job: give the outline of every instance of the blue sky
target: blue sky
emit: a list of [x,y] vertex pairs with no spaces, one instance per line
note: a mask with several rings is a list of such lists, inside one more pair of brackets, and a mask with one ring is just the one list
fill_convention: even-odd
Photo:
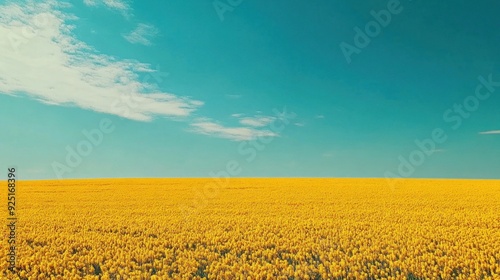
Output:
[[[459,1],[452,3],[429,3],[422,1],[292,1],[154,1],[84,0],[80,1],[0,1],[0,94],[0,169],[16,165],[20,177],[28,179],[123,177],[208,177],[233,170],[231,176],[254,177],[405,177],[500,178],[500,87],[498,14],[500,3]],[[433,138],[435,130],[442,133]]]

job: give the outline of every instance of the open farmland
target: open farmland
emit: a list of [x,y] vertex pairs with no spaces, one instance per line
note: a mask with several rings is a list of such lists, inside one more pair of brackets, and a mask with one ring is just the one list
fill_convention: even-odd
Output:
[[[115,180],[18,181],[17,275],[9,273],[6,253],[1,256],[2,279],[420,279],[500,279],[500,181],[450,180],[400,180],[393,189],[382,179],[231,179],[227,185],[209,191],[202,187],[212,179],[128,179]],[[2,252],[7,252],[7,231],[3,230]],[[2,188],[2,197],[6,197],[6,188]]]

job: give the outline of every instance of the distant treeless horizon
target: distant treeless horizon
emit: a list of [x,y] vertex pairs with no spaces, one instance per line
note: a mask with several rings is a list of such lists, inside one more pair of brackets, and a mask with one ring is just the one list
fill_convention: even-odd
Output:
[[22,179],[52,179],[120,177],[219,177],[220,172],[227,172],[233,177],[469,178],[500,179],[500,105],[499,37],[495,28],[500,25],[500,3],[459,1],[455,3],[396,0],[342,2],[321,0],[314,3],[279,1],[156,1],[91,0],[62,2],[51,0],[36,1],[9,0],[0,3],[0,35],[5,39],[0,44],[0,112],[1,119],[0,148],[0,171],[17,165]]

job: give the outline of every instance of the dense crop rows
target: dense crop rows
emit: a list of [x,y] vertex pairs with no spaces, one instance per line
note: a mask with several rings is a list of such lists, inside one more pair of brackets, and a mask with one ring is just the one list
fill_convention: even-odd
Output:
[[[221,189],[213,198],[203,197],[204,203],[188,217],[179,208],[188,205],[207,180],[197,179],[170,180],[104,180],[20,182],[18,188],[18,273],[14,276],[7,271],[6,253],[0,256],[1,279],[291,279],[495,279],[500,279],[500,181],[420,180],[401,181],[393,190],[383,180],[275,179],[232,179],[229,186]],[[6,252],[6,242],[2,242],[1,252]]]

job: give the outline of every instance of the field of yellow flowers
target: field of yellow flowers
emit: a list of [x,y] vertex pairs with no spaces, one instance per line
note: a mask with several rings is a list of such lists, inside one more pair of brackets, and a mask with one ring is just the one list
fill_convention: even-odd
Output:
[[[3,231],[0,279],[376,279],[500,279],[500,181],[456,180],[402,180],[392,187],[383,179],[231,179],[227,185],[205,187],[212,179],[138,179],[106,180],[19,181],[17,189],[18,212],[17,245],[17,272],[13,274],[7,270],[7,227]],[[1,195],[6,198],[6,188],[2,188]]]

